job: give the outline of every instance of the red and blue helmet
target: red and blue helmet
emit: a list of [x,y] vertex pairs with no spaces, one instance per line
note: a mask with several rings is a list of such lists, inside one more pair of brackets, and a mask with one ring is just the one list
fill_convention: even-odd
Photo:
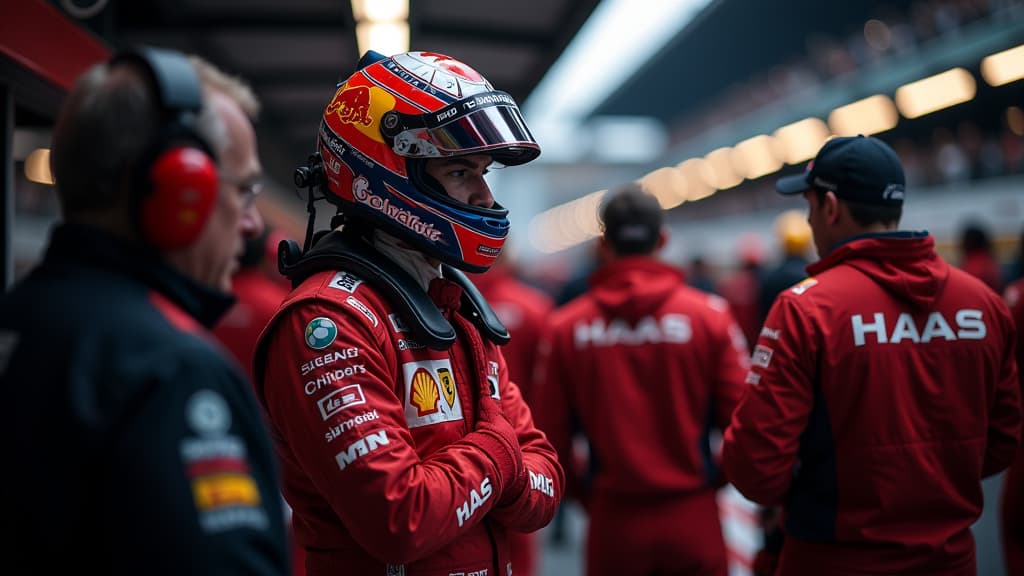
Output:
[[322,158],[326,185],[325,196],[351,219],[362,220],[413,245],[425,253],[458,268],[476,272],[486,271],[498,257],[509,231],[508,211],[498,204],[486,209],[451,199],[439,184],[424,172],[427,159],[486,154],[499,164],[508,166],[528,163],[541,153],[514,100],[506,93],[494,90],[490,83],[471,67],[446,55],[429,52],[409,52],[386,57],[370,52],[362,58],[360,69],[340,84],[324,112],[318,136],[318,151]]

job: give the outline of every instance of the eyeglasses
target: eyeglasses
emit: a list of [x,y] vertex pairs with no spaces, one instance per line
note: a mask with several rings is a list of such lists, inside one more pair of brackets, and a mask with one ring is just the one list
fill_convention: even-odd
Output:
[[254,205],[256,197],[263,192],[264,185],[260,180],[240,182],[221,177],[221,181],[225,184],[229,185],[237,189],[242,199],[243,205],[245,209],[249,209]]

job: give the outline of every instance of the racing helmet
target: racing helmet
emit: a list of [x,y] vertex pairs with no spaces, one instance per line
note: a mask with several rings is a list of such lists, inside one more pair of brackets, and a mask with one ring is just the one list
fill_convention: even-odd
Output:
[[472,272],[485,272],[497,259],[510,229],[506,209],[496,203],[490,208],[469,205],[449,197],[441,185],[424,171],[427,159],[488,153],[494,162],[507,166],[525,164],[540,155],[540,148],[528,128],[513,97],[496,89],[473,68],[449,56],[431,52],[406,52],[387,57],[370,51],[363,56],[355,73],[339,84],[333,97],[324,110],[316,147],[322,159],[326,198],[344,214],[347,222],[362,222],[381,229],[417,247],[421,251],[455,267]]

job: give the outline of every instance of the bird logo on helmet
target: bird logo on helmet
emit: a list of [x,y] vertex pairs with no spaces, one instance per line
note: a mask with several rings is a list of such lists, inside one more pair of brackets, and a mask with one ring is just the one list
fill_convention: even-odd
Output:
[[507,211],[497,203],[488,209],[456,201],[423,170],[426,160],[477,154],[489,154],[495,162],[508,166],[523,164],[536,158],[541,153],[512,96],[497,90],[473,68],[449,56],[430,52],[407,52],[388,57],[370,51],[360,61],[359,70],[340,84],[323,114],[316,148],[323,161],[326,186],[325,197],[347,215],[383,230],[411,244],[423,252],[457,268],[475,272],[487,271],[499,255],[509,230]]

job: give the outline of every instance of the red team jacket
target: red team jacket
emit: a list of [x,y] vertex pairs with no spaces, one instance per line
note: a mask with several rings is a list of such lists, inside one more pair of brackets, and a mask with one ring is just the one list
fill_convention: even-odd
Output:
[[746,344],[723,299],[686,286],[682,272],[650,257],[630,257],[604,266],[590,278],[591,291],[559,308],[553,315],[541,352],[539,420],[563,459],[568,485],[579,491],[580,480],[571,469],[570,413],[575,413],[591,444],[591,459],[597,465],[592,497],[655,496],[680,496],[718,486],[717,462],[710,452],[709,435],[712,428],[724,428],[743,391],[748,362]]
[[[552,447],[538,431],[516,385],[510,382],[500,348],[482,338],[470,322],[452,310],[458,308],[461,287],[436,279],[429,294],[456,329],[457,341],[449,351],[434,351],[413,340],[404,322],[374,288],[350,273],[326,271],[310,277],[292,293],[262,338],[269,339],[262,383],[263,397],[283,467],[283,490],[293,510],[296,536],[307,549],[307,573],[313,576],[330,574],[448,576],[452,573],[506,575],[510,570],[505,528],[531,532],[549,523],[561,497],[563,477]],[[497,506],[504,486],[514,474],[512,449],[495,434],[475,429],[481,394],[500,399],[501,409],[515,429],[529,479],[520,499]]]
[[[554,307],[552,299],[542,292],[518,280],[506,266],[496,265],[483,274],[474,274],[471,279],[509,331],[511,339],[502,349],[508,368],[509,378],[518,385],[524,399],[535,413],[536,390],[532,387],[537,347],[548,315]],[[513,565],[517,576],[532,576],[537,572],[538,558],[538,533],[512,532],[511,537]]]
[[535,410],[533,402],[537,392],[533,389],[534,370],[537,359],[537,348],[549,315],[555,308],[553,300],[545,293],[521,282],[504,267],[496,265],[486,273],[472,276],[472,280],[511,334],[511,341],[501,349],[509,368],[510,379],[517,384],[528,404]]
[[932,238],[919,232],[861,236],[842,245],[807,270],[812,276],[779,295],[767,318],[752,356],[751,385],[724,436],[723,460],[728,479],[748,498],[767,506],[784,505],[786,539],[777,574],[975,574],[976,568],[971,526],[980,515],[983,503],[980,480],[1006,468],[1016,453],[1021,421],[1020,395],[1014,358],[1014,326],[1005,304],[981,282],[937,257]]
[[214,328],[214,334],[246,371],[247,375],[252,378],[252,361],[259,335],[273,316],[288,293],[287,288],[267,277],[263,270],[248,268],[237,272],[232,281],[232,290],[236,297],[236,302],[228,312]]
[[[1004,478],[1001,509],[1002,535],[1007,572],[1011,576],[1024,574],[1024,449],[1020,449],[1014,462]],[[1024,334],[1024,277],[1011,284],[1006,289],[1005,296],[1018,330],[1017,352],[1018,372],[1021,388],[1024,389]]]

